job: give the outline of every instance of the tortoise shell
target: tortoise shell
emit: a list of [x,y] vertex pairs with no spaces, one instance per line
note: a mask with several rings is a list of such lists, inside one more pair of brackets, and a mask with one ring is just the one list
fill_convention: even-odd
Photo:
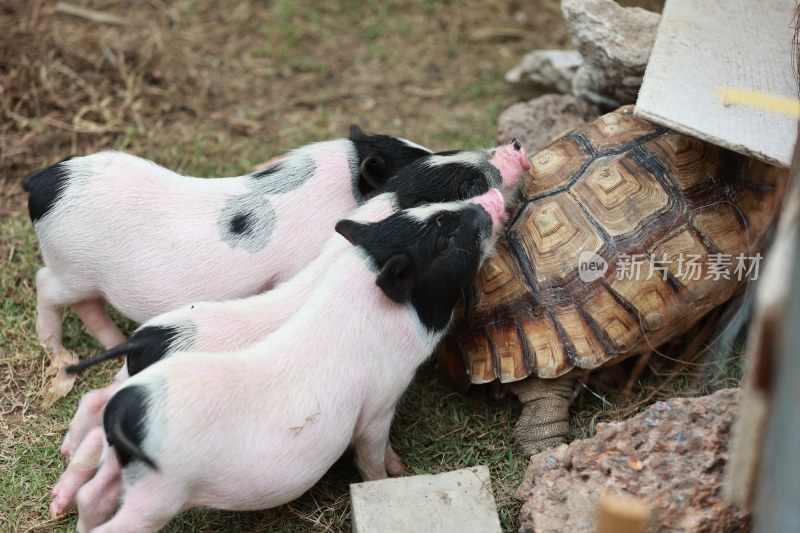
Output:
[[457,382],[487,383],[496,379],[510,383],[533,375],[543,378],[557,378],[576,368],[589,369],[653,348],[685,332],[710,310],[728,300],[739,287],[757,275],[759,241],[776,212],[786,179],[785,171],[654,124],[632,114],[632,106],[626,106],[575,129],[530,158],[530,176],[523,176],[519,200],[511,212],[505,233],[498,241],[497,254],[485,263],[463,305],[462,314],[439,350],[439,361]]

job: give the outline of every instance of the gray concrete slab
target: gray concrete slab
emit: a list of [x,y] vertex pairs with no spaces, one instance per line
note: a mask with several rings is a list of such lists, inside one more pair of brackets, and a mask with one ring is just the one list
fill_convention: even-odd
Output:
[[354,484],[350,486],[352,517],[352,529],[354,533],[451,533],[455,531],[466,533],[498,533],[502,532],[492,491],[489,470],[485,465],[434,475],[422,475],[402,477]]

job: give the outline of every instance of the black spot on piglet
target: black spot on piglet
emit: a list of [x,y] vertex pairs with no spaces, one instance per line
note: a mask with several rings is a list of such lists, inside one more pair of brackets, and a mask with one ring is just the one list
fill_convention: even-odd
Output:
[[264,178],[277,174],[283,171],[285,166],[285,161],[279,161],[263,169],[252,174],[253,178],[257,179]]
[[84,370],[101,362],[120,356],[127,355],[127,363],[129,375],[133,376],[140,371],[163,358],[174,350],[176,341],[182,338],[191,338],[193,331],[184,326],[183,332],[177,325],[172,326],[162,325],[143,326],[135,332],[128,341],[111,349],[75,364],[66,367],[65,371],[70,375]]
[[134,333],[129,342],[136,343],[136,349],[129,350],[127,361],[129,375],[133,376],[145,368],[164,358],[165,355],[173,351],[173,344],[182,336],[179,326],[153,325],[141,328]]
[[157,469],[155,462],[145,454],[141,447],[146,434],[145,423],[147,412],[147,391],[142,385],[126,387],[117,392],[108,402],[104,410],[103,419],[104,428],[108,442],[115,450],[118,455],[122,467],[135,460],[140,460],[152,468]]
[[240,235],[246,233],[250,231],[250,219],[248,213],[239,213],[232,218],[230,222],[230,229],[232,233]]
[[55,204],[66,187],[69,176],[69,172],[64,163],[72,158],[69,157],[56,164],[36,172],[26,177],[23,181],[22,186],[29,194],[28,208],[31,221],[35,222],[44,217]]

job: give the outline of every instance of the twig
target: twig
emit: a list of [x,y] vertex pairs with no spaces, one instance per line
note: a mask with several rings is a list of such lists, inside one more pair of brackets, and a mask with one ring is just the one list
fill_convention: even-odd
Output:
[[64,2],[59,2],[56,6],[56,11],[86,19],[94,22],[121,25],[129,25],[133,23],[128,19],[123,17],[85,8]]
[[594,391],[584,383],[582,379],[575,380],[586,390],[601,401],[605,405],[613,408],[615,406],[610,402],[605,399],[605,398]]
[[67,514],[53,518],[49,519],[40,523],[33,525],[27,528],[26,531],[32,531],[42,529],[49,529],[55,524],[60,523],[64,521],[68,518]]

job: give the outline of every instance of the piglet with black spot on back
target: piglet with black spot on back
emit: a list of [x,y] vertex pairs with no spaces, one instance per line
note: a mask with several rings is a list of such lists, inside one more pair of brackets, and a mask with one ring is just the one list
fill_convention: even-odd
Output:
[[[403,470],[400,460],[389,444],[389,431],[396,404],[411,381],[418,366],[427,359],[449,325],[457,301],[471,283],[483,259],[488,255],[506,214],[502,193],[494,189],[475,199],[403,210],[376,224],[340,221],[335,229],[355,245],[332,262],[305,303],[280,329],[250,348],[230,354],[180,352],[132,377],[108,402],[101,431],[108,442],[98,474],[78,491],[79,531],[157,531],[182,509],[204,507],[234,510],[266,509],[291,501],[313,486],[351,444],[354,448],[356,464],[364,480],[380,479]],[[108,522],[119,494],[122,504]]]
[[352,125],[349,138],[311,144],[290,152],[286,157],[263,170],[245,176],[221,179],[200,179],[179,175],[147,160],[118,152],[106,152],[68,159],[25,178],[23,185],[29,193],[29,213],[38,237],[45,266],[36,273],[38,341],[56,354],[62,350],[61,317],[63,306],[70,305],[106,350],[126,340],[105,312],[105,301],[138,323],[191,302],[237,299],[264,291],[289,278],[317,256],[334,223],[384,187],[388,178],[430,151],[407,140],[383,135],[369,135]]
[[[56,516],[64,512],[70,505],[78,488],[94,471],[101,449],[100,441],[84,439],[88,432],[99,424],[102,409],[110,395],[130,376],[178,351],[201,351],[230,352],[242,349],[262,339],[285,323],[304,302],[330,264],[349,247],[349,242],[331,230],[331,235],[320,256],[293,278],[270,291],[244,299],[221,302],[197,302],[154,318],[140,327],[127,343],[68,368],[67,372],[76,372],[113,357],[127,355],[126,364],[110,386],[89,392],[82,398],[60,451],[70,460],[70,464],[52,492],[51,516]],[[349,218],[365,222],[376,222],[399,210],[425,203],[464,199],[484,193],[493,187],[501,190],[506,197],[512,194],[522,173],[530,167],[524,148],[515,140],[506,145],[486,150],[454,151],[424,156],[401,170],[385,185],[386,191],[357,209]]]

